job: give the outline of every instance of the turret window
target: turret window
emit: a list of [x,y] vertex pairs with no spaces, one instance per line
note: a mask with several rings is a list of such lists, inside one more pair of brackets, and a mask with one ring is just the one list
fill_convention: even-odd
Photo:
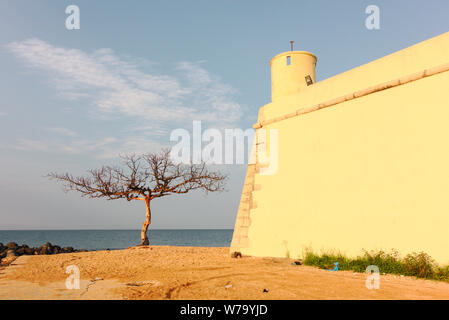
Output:
[[305,79],[307,86],[309,86],[313,84],[313,81],[310,75],[307,75],[305,78]]
[[291,65],[291,58],[292,57],[288,56],[286,58],[286,65]]

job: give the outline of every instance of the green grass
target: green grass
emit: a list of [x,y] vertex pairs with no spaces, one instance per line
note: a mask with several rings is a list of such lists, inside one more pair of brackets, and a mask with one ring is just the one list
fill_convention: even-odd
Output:
[[304,265],[315,266],[324,269],[329,269],[333,268],[335,262],[339,262],[339,270],[351,270],[357,272],[364,272],[369,265],[374,265],[378,267],[381,273],[404,275],[405,276],[414,276],[420,278],[449,281],[449,266],[442,267],[438,266],[432,258],[427,254],[423,252],[409,254],[402,259],[397,251],[393,250],[389,253],[383,251],[373,252],[365,251],[363,255],[355,258],[349,258],[341,254],[327,253],[319,255],[312,252],[307,252],[303,263]]

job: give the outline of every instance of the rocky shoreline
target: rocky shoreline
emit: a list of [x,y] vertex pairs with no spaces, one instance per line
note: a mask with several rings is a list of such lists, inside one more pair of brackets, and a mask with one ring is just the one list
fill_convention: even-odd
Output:
[[20,246],[14,242],[10,242],[5,245],[2,243],[0,243],[0,265],[7,265],[14,261],[18,256],[27,255],[48,255],[64,253],[86,252],[89,250],[83,249],[78,250],[71,247],[61,247],[57,245],[53,245],[48,242],[39,247],[29,247],[28,245],[24,244]]

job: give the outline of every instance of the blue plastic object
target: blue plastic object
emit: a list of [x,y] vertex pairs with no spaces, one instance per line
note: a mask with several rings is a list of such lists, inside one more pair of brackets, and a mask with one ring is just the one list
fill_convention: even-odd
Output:
[[335,265],[334,269],[328,269],[328,271],[338,271],[339,269],[339,262],[335,262],[334,265]]

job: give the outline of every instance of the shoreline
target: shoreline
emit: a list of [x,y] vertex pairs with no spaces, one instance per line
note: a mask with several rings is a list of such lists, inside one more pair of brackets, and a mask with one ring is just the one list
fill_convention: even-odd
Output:
[[[129,247],[138,245],[140,242],[140,230],[130,230],[126,229],[118,230],[87,230],[54,230],[46,231],[42,230],[4,231],[0,231],[0,243],[15,242],[19,244],[25,243],[29,246],[39,247],[45,242],[50,242],[61,246],[62,247],[71,246],[78,249],[97,250],[115,249],[113,250],[125,249]],[[152,229],[148,231],[149,240],[151,245],[192,246],[212,246],[216,247],[229,246],[231,242],[233,231],[232,229],[200,229]]]
[[62,247],[57,245],[53,245],[49,242],[47,242],[42,245],[38,247],[30,247],[25,244],[19,245],[15,242],[9,242],[4,245],[0,242],[0,266],[6,265],[7,266],[9,265],[19,257],[21,256],[44,255],[50,255],[66,253],[87,252],[89,251],[85,249],[75,249],[69,246],[67,247]]

